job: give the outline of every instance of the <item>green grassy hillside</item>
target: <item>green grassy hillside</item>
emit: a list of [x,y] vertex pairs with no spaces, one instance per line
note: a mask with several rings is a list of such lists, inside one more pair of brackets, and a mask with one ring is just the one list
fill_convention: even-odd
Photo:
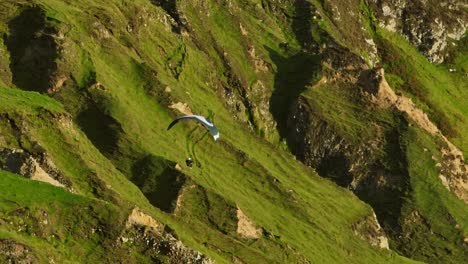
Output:
[[[414,98],[455,144],[466,153],[463,92],[456,80],[466,81],[462,75],[448,76],[441,67],[433,66],[397,36],[366,27],[366,32],[350,37],[353,31],[337,30],[340,26],[331,22],[328,5],[322,1],[186,1],[144,0],[133,1],[57,0],[7,1],[0,2],[0,125],[0,261],[20,261],[70,263],[84,262],[181,263],[189,259],[195,263],[209,263],[207,258],[220,263],[405,263],[414,261],[401,255],[425,261],[435,259],[455,262],[462,259],[466,224],[466,205],[442,187],[430,159],[417,159],[422,147],[438,152],[438,141],[415,128],[402,131],[403,156],[407,157],[410,189],[397,192],[410,201],[398,207],[407,216],[415,210],[431,223],[422,227],[446,237],[447,242],[431,238],[426,229],[419,234],[414,225],[397,225],[416,235],[416,240],[398,240],[387,225],[382,225],[390,237],[390,250],[377,247],[360,237],[377,237],[376,231],[370,227],[358,232],[355,227],[375,212],[382,224],[380,202],[373,203],[319,175],[292,155],[286,138],[291,129],[288,123],[291,107],[301,96],[310,101],[314,112],[352,144],[361,144],[377,133],[368,123],[381,122],[385,131],[394,132],[404,117],[392,110],[374,110],[360,95],[358,85],[350,85],[348,81],[313,88],[325,75],[353,79],[354,72],[336,60],[347,57],[352,65],[362,57],[359,68],[370,64],[368,46],[358,41],[375,36],[378,45],[387,51],[381,57],[392,87]],[[207,116],[211,114],[222,138],[215,143],[201,126],[190,122],[181,122],[167,132],[167,125],[181,113],[179,105],[186,105],[184,111]],[[164,228],[154,230],[142,224],[128,225],[135,207]],[[61,188],[23,178],[26,169],[32,174],[44,171],[66,187]],[[257,231],[251,238],[240,231],[239,209],[249,218]],[[369,13],[364,3],[349,3],[362,19],[349,25],[356,31]],[[415,60],[404,72],[390,62],[391,51],[397,53],[403,64]],[[389,145],[378,155],[390,168],[397,167],[386,153],[393,148]],[[405,79],[414,70],[419,86],[410,90],[411,79]],[[445,85],[448,96],[433,84],[431,78]],[[192,168],[185,166],[185,159],[190,156],[196,161]],[[463,68],[463,52],[453,62]],[[182,241],[183,250],[172,245],[171,239]],[[455,218],[442,222],[434,220],[448,215]],[[430,197],[431,191],[441,195],[435,201]],[[19,246],[27,250],[16,252],[9,249]],[[428,249],[417,249],[424,239]],[[200,251],[203,257],[190,259]],[[433,202],[438,209],[430,209]]]

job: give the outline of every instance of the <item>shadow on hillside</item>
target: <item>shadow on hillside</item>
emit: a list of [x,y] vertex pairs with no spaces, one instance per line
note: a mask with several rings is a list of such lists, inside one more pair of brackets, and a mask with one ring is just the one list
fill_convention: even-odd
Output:
[[30,7],[25,9],[16,17],[8,23],[10,35],[4,39],[4,41],[10,54],[10,67],[12,74],[12,80],[15,85],[21,89],[26,90],[42,92],[46,92],[50,83],[52,74],[56,71],[57,67],[55,60],[58,55],[58,48],[52,35],[55,34],[55,29],[47,25],[44,11],[38,7]]
[[88,107],[77,115],[76,122],[88,138],[99,151],[108,158],[112,158],[113,153],[119,151],[118,143],[123,132],[121,124],[111,116],[106,114],[93,103],[90,103]]
[[320,60],[320,56],[304,52],[300,52],[289,57],[284,57],[275,51],[267,47],[266,47],[272,60],[277,67],[277,71],[274,82],[274,90],[270,100],[270,110],[277,124],[277,128],[282,138],[287,138],[287,121],[290,110],[290,108],[304,90],[316,80],[321,70]]
[[176,202],[180,191],[184,185],[187,179],[185,175],[175,169],[176,163],[154,155],[148,155],[135,163],[132,168],[132,175],[131,180],[141,191],[152,205],[164,211],[169,213],[173,212],[176,206]]
[[[301,47],[302,50],[294,54],[285,56],[268,47],[265,47],[268,51],[272,61],[277,67],[274,83],[274,90],[270,102],[270,110],[277,124],[277,128],[282,139],[287,137],[287,121],[291,106],[297,99],[300,94],[305,90],[307,86],[312,84],[318,80],[321,70],[321,58],[318,54],[318,43],[313,39],[312,30],[319,32],[316,27],[312,22],[312,15],[315,10],[314,6],[306,0],[296,0],[294,4],[295,8],[291,26],[294,34]],[[288,54],[288,44],[283,44],[281,48]]]
[[160,7],[165,10],[170,17],[174,20],[176,24],[172,26],[172,31],[175,33],[180,34],[184,28],[185,30],[186,28],[186,23],[185,19],[181,17],[177,8],[177,2],[173,0],[151,0],[151,3],[156,6]]
[[311,21],[312,17],[312,13],[315,11],[315,7],[310,3],[306,0],[296,0],[294,4],[295,9],[294,11],[294,15],[292,23],[292,29],[296,38],[301,46],[305,50],[312,50],[316,45],[312,35],[311,30],[313,26]]

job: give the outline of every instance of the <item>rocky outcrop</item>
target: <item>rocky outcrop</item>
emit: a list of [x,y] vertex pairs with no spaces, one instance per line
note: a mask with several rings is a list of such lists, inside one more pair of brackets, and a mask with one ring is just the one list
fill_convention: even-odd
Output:
[[[270,71],[271,67],[271,65],[270,65],[259,56],[256,53],[255,47],[251,45],[252,46],[249,46],[247,51],[250,56],[250,58],[252,61],[254,65],[255,72],[257,73],[262,72],[266,72]],[[243,28],[241,27],[241,32],[243,32],[243,34],[248,34],[242,30]]]
[[[316,168],[318,173],[331,178],[340,185],[356,189],[369,173],[369,166],[375,162],[376,152],[380,146],[378,139],[381,135],[376,135],[376,139],[368,142],[355,143],[347,139],[336,129],[335,125],[320,114],[306,97],[300,95],[290,108],[287,124],[288,129],[287,142],[294,155],[306,165]],[[335,43],[330,43],[322,55],[322,78],[311,88],[315,89],[322,85],[332,85],[344,89],[350,85],[356,85],[362,72],[369,68],[364,60],[347,49],[342,47]]]
[[[364,60],[347,49],[341,47],[337,44],[330,43],[322,53],[322,78],[308,89],[313,90],[300,95],[290,109],[288,120],[288,129],[287,142],[294,155],[305,164],[316,169],[317,173],[334,181],[339,185],[350,189],[361,199],[372,206],[377,216],[375,220],[369,219],[355,226],[356,230],[364,228],[366,235],[359,235],[373,244],[388,249],[388,244],[384,230],[392,230],[397,229],[400,214],[406,194],[409,190],[409,177],[406,168],[405,148],[400,141],[400,134],[404,132],[408,125],[406,120],[396,111],[391,113],[394,123],[391,127],[369,113],[375,109],[363,92],[355,88],[362,86],[363,78],[369,70],[369,66]],[[355,131],[346,129],[346,126],[355,126],[361,122],[364,127]],[[315,95],[327,94],[329,90],[331,100],[327,102],[320,102],[329,96],[315,98]],[[335,111],[352,112],[339,115]],[[320,93],[314,94],[313,89],[320,89]],[[341,105],[337,107],[327,105],[336,103]],[[353,104],[352,108],[345,107],[349,103]],[[381,224],[371,224],[371,222],[377,223],[377,218]],[[360,135],[367,132],[370,136]],[[391,239],[395,238],[391,232]]]
[[157,230],[161,231],[164,227],[163,225],[155,220],[150,216],[141,211],[139,208],[134,208],[130,214],[125,225],[127,229],[128,228],[137,225],[145,226],[153,230]]
[[[275,121],[270,112],[270,105],[269,100],[271,95],[271,91],[264,83],[261,79],[249,84],[244,80],[242,74],[236,71],[230,56],[226,51],[217,48],[218,56],[222,59],[225,75],[227,82],[213,81],[213,85],[217,86],[227,106],[234,118],[247,124],[252,129],[256,130],[264,135],[270,135],[275,132]],[[246,52],[249,54],[254,71],[260,74],[270,71],[271,66],[262,59],[260,55],[256,53],[254,46],[249,46]]]
[[173,32],[180,34],[184,32],[187,32],[188,28],[188,23],[186,18],[177,6],[179,4],[174,1],[166,0],[151,0],[151,3],[162,8],[167,13],[167,17],[166,19],[170,21],[171,25],[171,28]]
[[117,242],[118,244],[122,245],[127,244],[142,248],[140,250],[155,261],[159,260],[163,256],[168,259],[168,263],[182,263],[205,264],[213,264],[215,262],[204,255],[187,247],[179,240],[175,236],[166,226],[143,212],[138,208],[134,208],[128,218],[126,224],[126,228],[122,233]]
[[[326,176],[331,178],[340,185],[347,187],[351,185],[357,187],[359,180],[353,177],[353,172],[362,172],[370,161],[366,157],[371,157],[372,149],[367,149],[365,145],[359,146],[353,146],[348,142],[326,120],[318,115],[312,110],[308,100],[300,96],[296,103],[293,105],[288,124],[291,129],[288,138],[288,144],[297,158],[307,165],[315,168],[320,175]],[[354,155],[358,152],[367,154],[365,155]]]
[[460,40],[465,35],[468,24],[468,14],[466,11],[468,4],[462,1],[448,0],[441,1],[437,0],[393,0],[389,1],[375,0],[370,0],[369,2],[378,20],[380,26],[390,31],[401,33],[432,62],[437,63],[443,62],[450,48],[457,45],[456,41]]
[[322,1],[323,8],[326,13],[328,18],[331,20],[330,26],[333,27],[333,31],[339,32],[339,35],[334,37],[342,43],[360,55],[368,64],[373,66],[379,62],[379,59],[376,45],[372,37],[372,33],[362,22],[369,18],[367,18],[368,14],[363,14],[362,6],[359,2],[359,0],[335,1],[331,0],[324,0]]
[[0,262],[5,263],[29,264],[38,262],[37,258],[33,255],[33,251],[29,246],[22,244],[10,239],[0,239]]
[[375,213],[368,216],[354,224],[352,228],[355,234],[364,240],[368,241],[371,245],[385,249],[389,250],[389,245],[387,236],[386,236],[385,232],[381,227],[378,222]]
[[[366,86],[367,90],[371,95],[371,101],[378,105],[382,107],[393,107],[402,112],[406,113],[411,120],[417,124],[422,128],[431,134],[441,134],[441,133],[435,124],[430,121],[426,113],[425,113],[414,104],[411,99],[402,95],[397,95],[392,89],[389,85],[384,76],[384,69],[377,69],[379,70],[370,72],[372,80],[368,81],[372,85]],[[371,83],[374,82],[374,85]]]
[[357,55],[347,48],[343,47],[338,44],[334,42],[330,42],[322,52],[323,75],[326,77],[328,82],[348,83],[355,84],[357,83],[362,72],[369,69],[369,67],[363,59]]
[[443,184],[460,199],[468,203],[468,166],[465,162],[462,151],[460,150],[446,138],[435,124],[431,121],[427,115],[413,103],[411,99],[400,94],[396,94],[389,85],[385,78],[383,68],[372,73],[374,85],[368,86],[372,101],[376,104],[382,107],[392,107],[406,114],[408,118],[420,127],[435,137],[442,141],[444,146],[441,148],[442,160],[442,164],[437,165],[440,169],[440,178]]
[[59,187],[63,187],[71,191],[71,182],[60,173],[52,161],[46,154],[32,155],[20,149],[4,149],[0,151],[0,168],[23,176],[30,179],[45,182]]
[[446,188],[454,193],[458,198],[462,200],[466,203],[468,203],[468,165],[465,161],[463,156],[457,148],[453,148],[453,145],[446,145],[449,147],[441,149],[442,159],[441,163],[437,163],[436,166],[440,168],[440,172],[439,177]]

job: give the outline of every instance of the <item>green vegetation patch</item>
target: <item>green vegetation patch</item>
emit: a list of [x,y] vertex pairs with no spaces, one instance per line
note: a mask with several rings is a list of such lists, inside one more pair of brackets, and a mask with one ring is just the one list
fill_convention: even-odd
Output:
[[19,111],[28,113],[40,111],[42,109],[44,109],[55,113],[59,113],[64,111],[61,104],[55,100],[47,96],[34,92],[24,91],[2,87],[0,87],[0,101],[2,102],[0,105],[0,111],[6,112],[7,111]]
[[[45,256],[53,256],[69,261],[76,261],[80,260],[97,261],[102,258],[111,260],[108,250],[112,250],[110,242],[119,235],[119,231],[123,226],[126,214],[111,204],[69,193],[62,189],[51,185],[26,179],[22,177],[0,170],[0,218],[3,223],[0,229],[1,233],[0,237],[12,232],[17,232],[12,238],[16,238],[32,247],[34,254]],[[44,243],[47,247],[41,247]]]
[[362,92],[351,85],[343,83],[344,84],[326,85],[321,85],[317,87],[311,87],[302,94],[309,102],[314,113],[321,117],[329,122],[331,126],[338,130],[343,137],[353,143],[362,143],[374,138],[377,134],[375,130],[376,126],[369,126],[373,121],[380,125],[389,126],[396,124],[395,116],[392,111],[385,110],[369,105],[367,99],[362,96]]
[[404,137],[407,147],[407,154],[412,194],[403,209],[400,224],[407,236],[398,241],[391,243],[399,251],[415,259],[428,262],[437,261],[443,263],[462,263],[466,257],[463,240],[467,233],[468,219],[466,214],[467,206],[453,194],[443,186],[436,163],[441,162],[433,159],[440,159],[439,148],[431,136],[418,127],[410,126]]
[[[57,252],[71,262],[79,257],[86,262],[112,262],[113,258],[123,261],[140,258],[133,252],[115,251],[107,243],[115,240],[123,218],[123,209],[137,206],[158,220],[169,225],[186,245],[204,253],[220,262],[233,262],[236,257],[247,262],[294,263],[304,259],[323,263],[402,262],[409,261],[392,252],[373,248],[365,241],[361,241],[350,229],[353,223],[371,214],[371,209],[349,192],[320,177],[312,170],[295,161],[290,154],[280,151],[252,133],[245,125],[233,119],[224,102],[217,78],[225,79],[223,63],[230,63],[232,71],[246,87],[261,78],[272,88],[275,76],[270,72],[256,75],[245,40],[251,41],[258,56],[268,62],[274,61],[265,47],[269,47],[285,59],[282,78],[286,79],[289,65],[294,65],[298,70],[303,66],[312,71],[316,56],[294,57],[300,45],[292,42],[289,53],[278,46],[277,40],[293,39],[293,33],[267,29],[254,12],[262,13],[261,9],[251,8],[249,19],[238,19],[234,14],[240,1],[232,1],[233,10],[218,1],[199,2],[200,8],[183,8],[194,29],[186,37],[166,29],[164,12],[147,1],[110,1],[104,5],[93,0],[74,1],[40,0],[47,16],[71,27],[64,37],[71,46],[71,57],[63,57],[66,63],[72,63],[76,68],[66,73],[75,83],[54,95],[63,105],[36,93],[4,89],[0,90],[1,109],[8,112],[35,111],[43,108],[58,112],[65,108],[73,118],[60,121],[47,114],[24,118],[29,137],[39,141],[60,170],[71,179],[78,192],[88,196],[102,199],[107,202],[68,194],[57,188],[19,178],[7,181],[6,189],[17,185],[26,190],[20,194],[8,193],[7,199],[24,203],[35,213],[41,208],[23,193],[33,193],[49,205],[47,213],[57,218]],[[185,102],[194,113],[205,114],[211,111],[216,113],[215,121],[221,133],[221,140],[215,143],[208,137],[195,147],[200,167],[187,168],[182,165],[186,157],[186,135],[198,125],[191,123],[180,124],[167,133],[166,128],[177,112],[167,109],[167,103]],[[323,89],[309,95],[327,101],[327,106],[316,102],[316,107],[338,123],[344,122],[343,130],[356,139],[359,134],[371,135],[362,124],[370,118],[346,101],[348,97],[344,91],[334,90],[329,94]],[[169,185],[175,173],[171,169],[176,161],[181,164],[182,170],[198,187],[187,192],[184,218],[157,208],[173,208],[176,189]],[[236,236],[236,221],[234,212],[237,205],[264,232],[259,239],[246,239]],[[31,247],[38,248],[47,242],[41,242],[11,228],[0,234],[16,237],[19,242],[30,241]],[[170,89],[170,97],[158,98],[167,85]],[[338,105],[342,112],[327,111],[328,105]],[[249,33],[245,37],[241,31],[240,21]],[[15,205],[2,205],[9,213]],[[104,231],[92,233],[90,227],[96,227]],[[64,196],[54,204],[54,196]],[[77,218],[72,218],[77,212],[84,212]],[[44,187],[51,194],[41,194]],[[197,127],[200,134],[204,132],[203,127]],[[278,21],[270,17],[269,24]],[[155,87],[148,87],[156,79]],[[310,75],[313,81],[319,75]],[[134,180],[140,189],[128,180]],[[22,215],[15,218],[19,222]]]

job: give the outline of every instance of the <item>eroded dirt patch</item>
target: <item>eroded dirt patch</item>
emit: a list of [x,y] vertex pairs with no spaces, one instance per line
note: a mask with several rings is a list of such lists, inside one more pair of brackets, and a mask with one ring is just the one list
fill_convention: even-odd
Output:
[[243,237],[248,238],[260,238],[262,234],[262,229],[257,227],[253,221],[244,214],[240,208],[237,208],[237,216],[238,220],[237,229],[237,233]]
[[154,230],[160,230],[164,229],[162,224],[158,222],[150,216],[141,211],[139,208],[134,208],[128,218],[126,224],[125,223],[126,228],[129,228],[135,225],[147,226],[148,227],[153,229]]
[[188,104],[180,102],[176,102],[178,103],[173,103],[173,104],[169,106],[169,108],[177,110],[181,113],[187,115],[193,115],[193,113],[191,109],[188,105]]

